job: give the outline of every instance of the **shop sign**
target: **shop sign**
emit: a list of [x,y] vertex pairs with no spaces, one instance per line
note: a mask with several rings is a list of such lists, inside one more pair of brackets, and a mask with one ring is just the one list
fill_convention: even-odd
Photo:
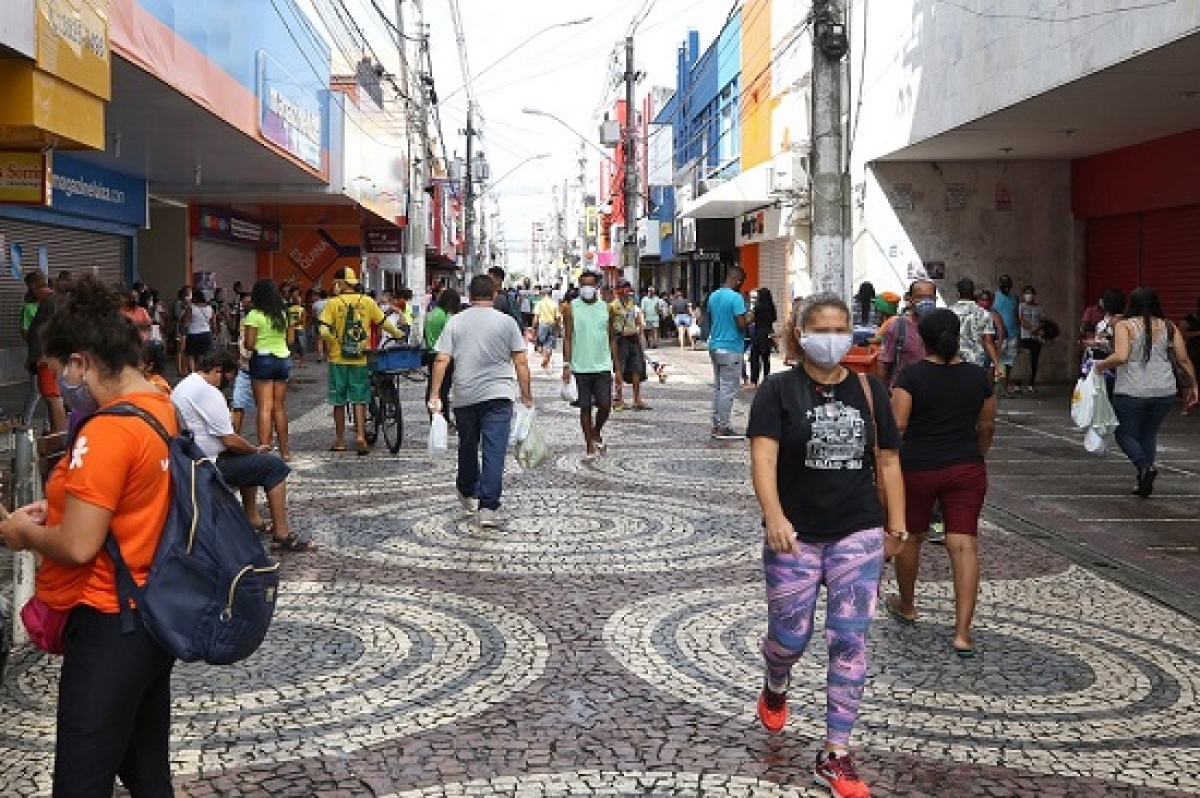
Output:
[[51,161],[49,156],[37,151],[18,151],[14,152],[0,152],[0,204],[33,205],[44,206],[50,204],[51,198],[50,184],[51,174]]
[[111,78],[109,38],[109,0],[38,0],[36,21],[37,53],[36,63],[39,69],[105,100],[111,99]]
[[280,227],[276,224],[259,220],[225,209],[210,207],[200,207],[200,223],[197,235],[202,238],[263,249],[278,249],[280,241]]
[[738,221],[737,234],[737,245],[741,246],[750,243],[766,241],[783,237],[786,232],[783,223],[783,214],[780,208],[773,207],[763,209],[741,216]]
[[317,92],[306,92],[306,84],[295,77],[264,51],[258,53],[258,86],[260,109],[260,135],[316,170],[322,169],[323,111]]
[[368,228],[363,230],[364,252],[370,254],[393,254],[402,252],[402,231],[398,228]]
[[288,260],[292,263],[314,283],[318,281],[323,274],[339,258],[339,249],[331,239],[320,231],[313,231],[306,236],[287,253]]
[[52,205],[56,211],[78,216],[114,222],[139,227],[146,227],[148,215],[148,194],[146,180],[109,171],[85,162],[61,155],[55,157],[52,181]]

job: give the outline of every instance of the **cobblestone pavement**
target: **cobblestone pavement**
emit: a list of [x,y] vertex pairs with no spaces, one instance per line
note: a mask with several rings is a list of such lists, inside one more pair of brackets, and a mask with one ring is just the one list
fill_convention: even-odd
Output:
[[[294,523],[317,538],[320,551],[288,555],[277,620],[262,651],[238,667],[178,666],[175,681],[174,762],[180,796],[384,796],[391,798],[462,796],[822,796],[807,771],[823,730],[824,655],[819,636],[794,675],[789,726],[778,736],[763,732],[753,712],[761,675],[757,644],[766,624],[758,559],[760,536],[748,479],[746,443],[708,440],[706,357],[660,349],[671,377],[646,389],[653,411],[617,413],[609,432],[610,455],[581,463],[575,412],[559,401],[552,375],[536,374],[541,418],[554,452],[545,468],[523,474],[513,462],[505,486],[509,528],[485,532],[461,516],[452,489],[453,461],[426,455],[419,387],[405,386],[406,440],[399,457],[329,453],[331,427],[318,368],[307,369],[293,397],[296,473],[290,484]],[[923,565],[919,624],[903,628],[882,615],[871,628],[871,679],[854,742],[862,776],[880,796],[1159,796],[1200,794],[1200,636],[1195,623],[993,523],[982,532],[983,584],[974,661],[961,661],[951,652],[952,604],[944,551],[931,547]],[[57,663],[23,649],[16,654],[0,698],[0,796],[48,795]],[[734,419],[744,421],[745,395]]]

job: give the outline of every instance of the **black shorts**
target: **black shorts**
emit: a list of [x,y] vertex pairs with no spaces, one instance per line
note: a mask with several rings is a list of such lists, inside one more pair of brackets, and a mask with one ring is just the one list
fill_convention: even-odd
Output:
[[574,377],[578,394],[578,405],[583,410],[589,410],[594,407],[602,409],[611,409],[612,403],[613,373],[609,372],[600,372],[598,373],[576,373]]
[[213,349],[213,335],[209,332],[194,334],[187,334],[185,345],[185,354],[194,357],[200,357],[209,354]]
[[619,366],[622,379],[628,382],[632,380],[635,374],[642,380],[646,380],[647,376],[645,356],[641,341],[639,336],[622,336],[617,338]]
[[238,454],[222,452],[215,463],[222,476],[231,487],[238,488],[257,486],[269,491],[284,481],[290,473],[291,469],[280,457],[273,454],[256,453],[252,454]]

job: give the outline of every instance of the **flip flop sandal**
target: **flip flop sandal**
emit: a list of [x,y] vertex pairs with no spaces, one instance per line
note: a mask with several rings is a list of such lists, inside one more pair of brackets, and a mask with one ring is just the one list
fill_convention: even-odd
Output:
[[370,449],[368,444],[364,441],[362,442],[358,442],[356,451],[358,456],[365,456],[369,454]]
[[975,657],[975,651],[974,647],[969,647],[961,648],[957,646],[953,646],[954,650],[957,656],[961,659],[970,659]]
[[272,536],[272,527],[266,522],[255,525],[251,526],[259,536]]
[[276,551],[289,552],[306,552],[315,549],[315,546],[311,539],[303,540],[294,533],[284,538],[280,539],[276,538],[272,540],[271,548]]
[[915,625],[916,621],[916,617],[906,615],[900,611],[896,605],[897,603],[895,597],[888,597],[885,601],[885,609],[892,618],[902,625],[909,626]]
[[332,452],[346,452],[347,448],[344,446],[339,446],[330,446],[329,451]]

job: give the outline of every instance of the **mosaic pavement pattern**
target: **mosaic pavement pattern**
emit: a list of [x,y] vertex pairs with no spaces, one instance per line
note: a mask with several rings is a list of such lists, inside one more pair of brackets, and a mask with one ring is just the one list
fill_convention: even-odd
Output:
[[[303,386],[293,399],[295,473],[289,484],[293,523],[319,541],[319,551],[285,558],[280,610],[266,646],[236,667],[180,666],[175,678],[174,759],[179,796],[386,796],[390,798],[456,798],[460,796],[823,796],[807,772],[822,730],[824,658],[820,635],[794,674],[789,725],[779,736],[761,731],[752,711],[761,672],[756,649],[765,624],[758,560],[761,534],[747,480],[746,443],[708,441],[704,355],[664,354],[676,379],[646,388],[653,411],[618,413],[608,432],[610,456],[581,463],[575,416],[557,397],[556,372],[535,374],[543,424],[554,451],[550,464],[527,474],[510,461],[505,504],[512,519],[507,530],[484,531],[463,516],[453,493],[453,459],[427,456],[419,386],[405,387],[406,439],[399,456],[330,454],[331,424],[317,385]],[[952,606],[945,552],[930,546],[922,566],[919,624],[904,628],[881,616],[871,629],[871,676],[855,742],[860,770],[878,796],[1200,795],[1200,636],[1195,624],[989,524],[981,536],[984,585],[977,628],[978,658],[964,663],[950,652]],[[49,795],[56,662],[25,649],[16,653],[0,695],[0,796]]]

